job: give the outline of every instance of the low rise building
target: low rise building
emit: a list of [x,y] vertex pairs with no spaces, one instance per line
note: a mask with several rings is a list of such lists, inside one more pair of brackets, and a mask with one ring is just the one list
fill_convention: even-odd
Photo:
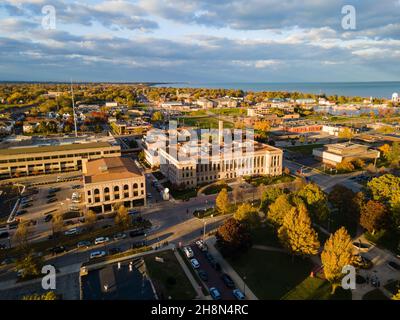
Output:
[[48,140],[43,139],[34,143],[30,140],[21,141],[16,144],[12,143],[2,144],[0,151],[0,178],[8,178],[41,174],[64,172],[81,170],[84,162],[92,159],[96,159],[106,157],[115,157],[121,155],[121,147],[112,139],[105,139],[101,140],[91,139],[79,141],[79,143],[74,141],[66,142],[48,139]]
[[145,176],[136,165],[133,159],[121,157],[115,157],[111,158],[105,158],[89,161],[85,164],[83,172],[85,203],[87,210],[91,210],[97,213],[104,213],[113,211],[122,205],[127,208],[131,208],[138,205],[144,205],[146,201],[146,185]]
[[114,121],[110,122],[110,126],[113,130],[114,133],[118,135],[142,135],[146,133],[149,128],[152,126],[148,123],[143,121],[139,118],[139,119],[125,121],[125,120]]
[[379,158],[380,152],[369,147],[365,145],[347,142],[348,143],[344,143],[330,144],[326,145],[322,148],[313,149],[313,156],[321,161],[326,164],[330,165],[335,166],[340,163],[345,161],[362,160],[370,160],[374,161]]

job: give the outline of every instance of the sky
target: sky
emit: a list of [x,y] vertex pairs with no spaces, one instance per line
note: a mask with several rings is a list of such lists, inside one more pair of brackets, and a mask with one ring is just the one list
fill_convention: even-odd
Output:
[[[67,81],[158,82],[342,82],[364,81],[400,81],[400,0],[160,0],[91,0],[83,1],[61,0],[0,0],[0,80],[23,81]],[[354,8],[355,16],[343,9],[350,5]],[[354,23],[352,29],[346,28],[349,16]]]

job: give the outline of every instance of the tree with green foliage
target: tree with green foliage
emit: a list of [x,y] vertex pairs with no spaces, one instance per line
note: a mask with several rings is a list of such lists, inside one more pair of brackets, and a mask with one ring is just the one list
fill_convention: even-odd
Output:
[[321,259],[324,270],[324,274],[326,278],[332,285],[332,294],[334,294],[336,289],[340,284],[342,277],[343,279],[344,274],[342,273],[343,267],[353,264],[354,260],[352,241],[350,236],[345,228],[342,227],[333,234],[332,233],[330,237],[325,243],[323,251],[321,254]]
[[86,226],[90,229],[93,228],[94,224],[96,223],[97,219],[96,213],[92,210],[87,210],[84,215],[85,221]]
[[222,214],[226,214],[230,213],[231,209],[231,206],[227,189],[225,188],[223,188],[219,193],[216,199],[216,207],[218,211]]
[[23,222],[19,223],[15,233],[14,232],[14,237],[13,241],[23,250],[26,250],[28,247],[28,239],[30,235],[30,231],[29,231],[27,222]]
[[388,224],[388,220],[389,218],[387,209],[385,205],[377,201],[370,200],[362,207],[360,217],[360,222],[361,226],[368,230],[371,234],[375,234],[375,232],[386,228]]
[[269,206],[268,215],[267,213],[267,218],[275,227],[279,227],[282,225],[285,214],[291,210],[294,206],[292,205],[290,200],[290,196],[286,194],[282,194]]
[[326,221],[329,213],[328,204],[328,200],[326,195],[318,185],[314,183],[309,183],[296,193],[305,203],[309,212],[310,212],[311,216],[315,221],[320,222]]
[[21,279],[27,279],[35,277],[40,275],[43,262],[42,258],[34,255],[33,251],[31,251],[27,253],[22,257],[16,261],[16,270],[21,270]]
[[252,206],[248,203],[244,203],[240,205],[239,206],[233,216],[234,219],[242,223],[244,223],[251,227],[255,227],[259,225],[260,223],[260,217],[257,209]]
[[270,205],[271,204],[276,201],[277,198],[283,194],[284,194],[284,192],[282,188],[274,187],[270,187],[272,188],[266,188],[266,190],[262,193],[261,200],[260,209],[264,211],[266,211]]
[[297,208],[293,207],[284,217],[282,226],[278,229],[278,237],[283,246],[294,256],[300,256],[304,257],[313,255],[317,255],[320,244],[317,232],[312,228],[312,224],[306,207],[304,204],[300,204]]
[[345,127],[347,128],[345,128],[339,132],[338,137],[342,139],[346,139],[350,142],[353,137],[354,137],[354,133],[353,133],[352,129]]

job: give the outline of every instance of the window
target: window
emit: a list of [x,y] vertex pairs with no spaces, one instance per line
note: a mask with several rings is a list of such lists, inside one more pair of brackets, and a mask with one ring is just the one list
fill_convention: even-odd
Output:
[[[134,183],[133,186],[134,189],[137,189],[138,188],[138,184],[136,183]],[[141,184],[143,185],[143,183]],[[143,187],[144,186],[142,186],[142,187]]]
[[99,195],[100,193],[99,189],[95,189],[94,192],[95,195]]
[[115,186],[114,188],[114,192],[119,192],[119,186]]
[[105,187],[107,188],[104,188],[104,193],[106,194],[110,192],[109,187]]
[[123,189],[124,191],[129,190],[129,185],[124,185]]

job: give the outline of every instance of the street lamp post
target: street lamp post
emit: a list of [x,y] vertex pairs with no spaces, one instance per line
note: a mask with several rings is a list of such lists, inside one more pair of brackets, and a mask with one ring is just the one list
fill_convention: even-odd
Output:
[[203,242],[205,240],[206,226],[206,220],[204,220],[204,224],[203,235]]
[[246,276],[243,276],[243,293],[245,296],[245,292],[246,284],[245,285]]

